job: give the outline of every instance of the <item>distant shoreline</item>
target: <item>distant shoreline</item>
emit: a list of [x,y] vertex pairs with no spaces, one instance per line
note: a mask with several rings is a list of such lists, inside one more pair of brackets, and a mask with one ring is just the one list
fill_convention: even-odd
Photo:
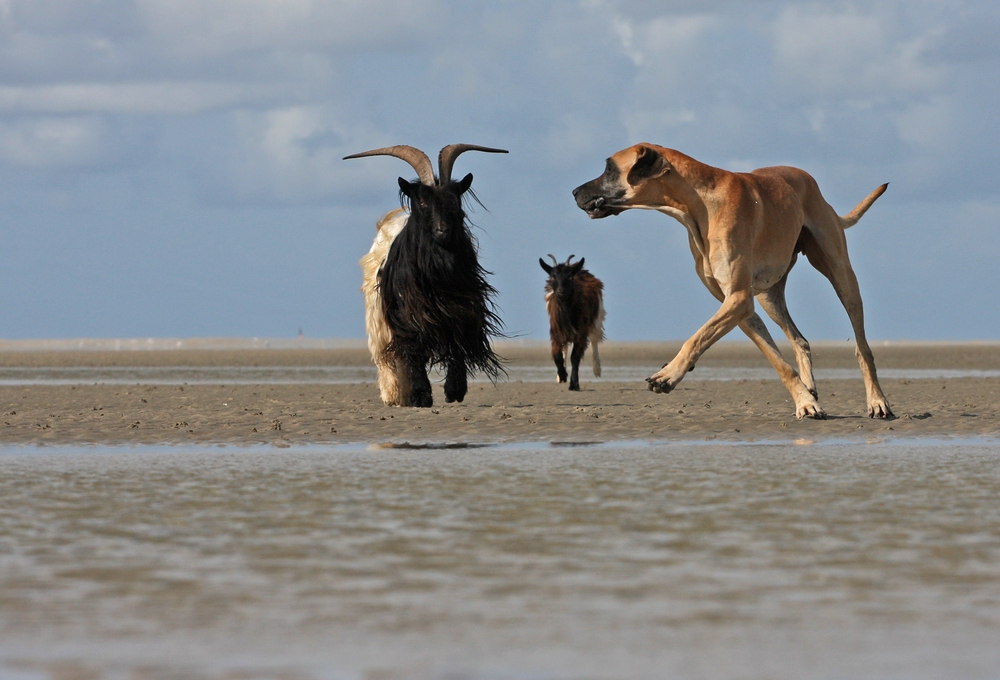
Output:
[[[145,338],[67,338],[45,339],[0,339],[0,352],[95,351],[151,351],[196,350],[230,351],[239,350],[347,350],[367,348],[367,340],[363,338],[323,338],[205,337],[183,338],[149,337]],[[872,348],[887,347],[1000,347],[1000,340],[884,340],[869,340]],[[499,349],[534,349],[548,346],[548,340],[536,338],[511,338],[498,340],[493,344]],[[630,341],[609,341],[606,346],[636,347],[680,345],[681,340],[634,340]],[[853,348],[854,344],[852,340],[811,340],[812,347]],[[750,341],[736,334],[735,338],[722,340],[719,345],[752,347]]]
[[[1000,343],[890,343],[873,345],[884,388],[898,419],[873,421],[866,416],[864,387],[851,343],[814,343],[813,352],[820,403],[830,417],[826,420],[795,420],[791,399],[759,351],[748,342],[719,343],[702,356],[693,375],[669,395],[649,393],[642,378],[671,358],[681,343],[608,343],[601,349],[606,378],[594,378],[586,356],[577,393],[556,382],[547,342],[517,340],[498,347],[511,369],[511,380],[472,384],[464,404],[445,404],[440,383],[435,382],[433,409],[383,407],[373,382],[326,384],[306,379],[296,384],[233,383],[234,370],[196,371],[219,378],[194,384],[143,383],[143,371],[134,372],[136,383],[0,384],[0,445],[265,444],[271,445],[364,443],[381,445],[410,444],[615,441],[761,441],[884,440],[888,438],[997,438],[1000,431]],[[256,346],[230,350],[192,343],[168,350],[128,351],[78,345],[59,350],[21,349],[0,343],[0,367],[16,372],[84,367],[243,367],[245,375],[264,375],[252,367],[365,367],[370,375],[371,361],[363,341],[349,340],[327,348]],[[700,372],[736,368],[755,378],[718,381],[693,379]],[[526,367],[545,379],[545,383],[515,379]],[[935,374],[927,369],[953,372]]]

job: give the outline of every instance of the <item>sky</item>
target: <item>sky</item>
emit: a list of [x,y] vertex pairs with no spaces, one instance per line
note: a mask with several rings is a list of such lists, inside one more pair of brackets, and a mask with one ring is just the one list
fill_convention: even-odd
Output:
[[[635,211],[593,222],[573,204],[572,188],[602,173],[606,157],[643,140],[679,150],[711,165],[738,171],[783,163],[810,171],[837,212],[844,215],[881,182],[891,186],[847,237],[865,304],[868,337],[877,340],[999,339],[1000,190],[997,165],[1000,148],[1000,5],[991,0],[784,2],[765,0],[450,0],[0,0],[0,338],[271,337],[362,338],[365,331],[358,259],[369,249],[378,217],[399,205],[396,178],[416,175],[406,163],[391,157],[343,161],[345,155],[395,143],[417,146],[433,158],[446,143],[469,143],[509,149],[509,156],[467,152],[456,163],[455,176],[471,172],[482,204],[469,213],[509,336],[540,339],[548,336],[539,256],[579,256],[606,285],[607,335],[612,340],[684,339],[719,307],[697,278],[683,227],[665,215]],[[789,277],[788,304],[795,322],[810,340],[851,338],[850,323],[830,285],[802,258]]]

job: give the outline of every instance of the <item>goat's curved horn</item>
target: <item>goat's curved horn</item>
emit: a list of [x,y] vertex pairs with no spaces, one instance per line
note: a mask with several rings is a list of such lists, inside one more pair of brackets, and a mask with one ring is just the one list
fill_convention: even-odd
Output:
[[439,179],[441,184],[445,184],[451,180],[451,174],[454,163],[458,156],[466,151],[472,150],[493,153],[508,153],[507,150],[499,149],[467,144],[453,144],[443,148],[439,154]]
[[406,145],[396,145],[345,156],[344,160],[381,155],[393,156],[403,160],[410,164],[417,173],[421,183],[430,186],[434,186],[435,182],[433,167],[429,158],[425,153],[414,147]]
[[549,254],[548,253],[548,257],[552,259],[553,265],[558,266],[559,263],[558,262],[554,256],[555,255]]
[[568,265],[572,262],[571,261],[575,256],[575,254],[571,254],[568,258],[565,264]]

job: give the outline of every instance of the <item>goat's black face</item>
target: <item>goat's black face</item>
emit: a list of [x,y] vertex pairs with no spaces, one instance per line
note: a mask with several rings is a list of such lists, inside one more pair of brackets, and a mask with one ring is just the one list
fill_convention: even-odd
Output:
[[564,264],[548,265],[540,257],[539,262],[543,270],[549,275],[548,286],[557,299],[564,300],[569,299],[573,295],[575,283],[575,278],[584,267],[585,257],[573,264]]
[[448,248],[465,228],[464,224],[465,214],[462,205],[462,197],[471,185],[473,177],[470,173],[460,181],[449,183],[443,186],[430,186],[419,183],[410,183],[400,177],[399,182],[401,193],[409,199],[410,212],[416,224],[426,231],[438,245]]

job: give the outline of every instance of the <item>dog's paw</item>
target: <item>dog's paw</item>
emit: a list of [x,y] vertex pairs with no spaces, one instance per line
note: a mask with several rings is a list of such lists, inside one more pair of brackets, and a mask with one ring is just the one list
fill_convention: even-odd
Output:
[[872,401],[868,405],[868,412],[869,418],[890,419],[894,419],[895,416],[886,400],[883,398]]
[[673,388],[669,381],[661,380],[656,380],[654,377],[646,378],[648,389],[658,394],[663,393],[669,393]]
[[796,419],[809,418],[820,420],[828,418],[826,412],[820,407],[818,403],[812,402],[813,403],[803,405],[796,408]]
[[686,361],[680,361],[676,358],[668,363],[657,372],[648,378],[647,381],[650,390],[657,393],[667,393],[675,389],[687,374],[693,367],[688,365]]

